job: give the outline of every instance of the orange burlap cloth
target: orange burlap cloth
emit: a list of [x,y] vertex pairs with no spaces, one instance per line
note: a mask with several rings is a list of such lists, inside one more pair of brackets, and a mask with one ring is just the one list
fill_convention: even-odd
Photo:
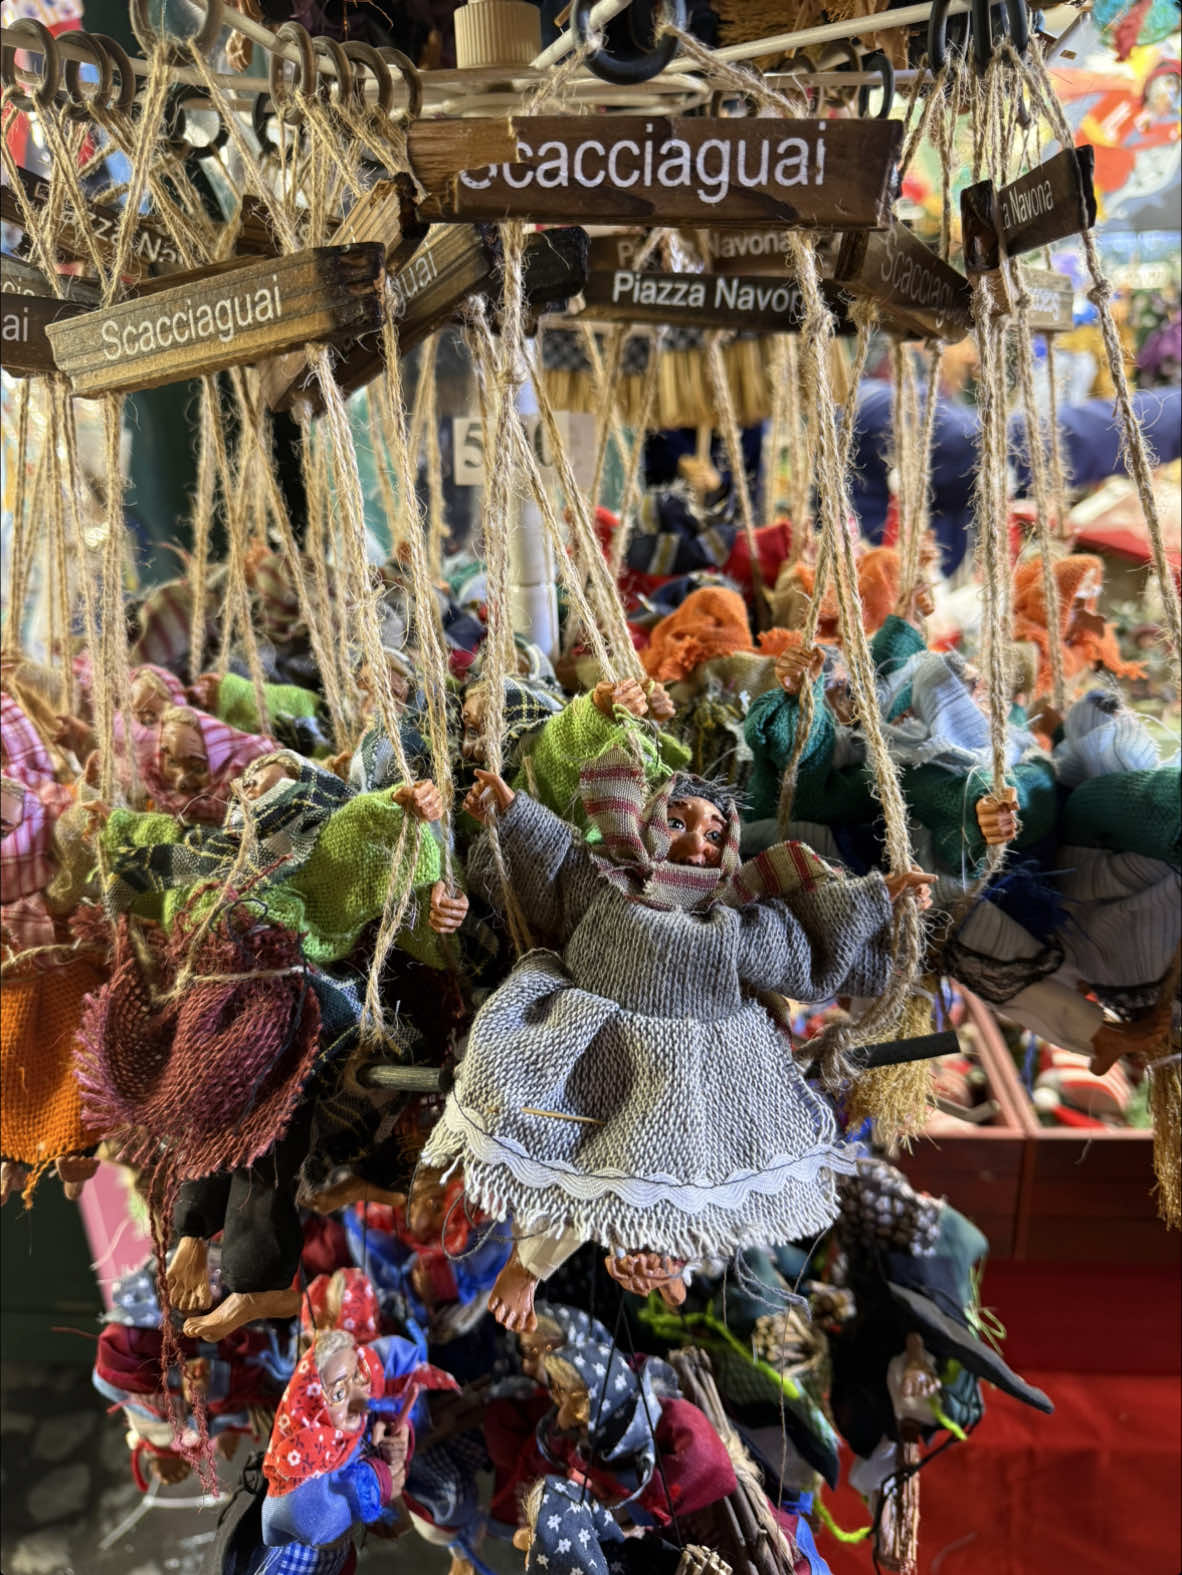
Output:
[[0,1152],[5,1158],[38,1170],[58,1158],[83,1153],[99,1141],[102,1134],[87,1127],[82,1119],[80,1090],[71,1064],[84,996],[100,988],[107,974],[94,954],[65,947],[47,947],[21,954],[5,965],[0,990]]

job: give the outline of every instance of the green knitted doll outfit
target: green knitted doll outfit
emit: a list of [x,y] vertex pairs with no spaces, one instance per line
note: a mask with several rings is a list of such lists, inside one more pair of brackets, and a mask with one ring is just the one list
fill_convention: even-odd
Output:
[[1072,791],[1063,810],[1061,842],[1065,845],[1139,854],[1166,863],[1175,869],[1182,867],[1182,774],[1177,766],[1169,765],[1154,769],[1114,773],[1086,780]]
[[[900,774],[900,782],[911,816],[930,832],[936,857],[945,870],[959,874],[963,866],[967,874],[976,875],[988,848],[977,820],[976,805],[993,791],[990,777],[983,776],[966,781],[961,775],[937,765],[906,767]],[[1057,803],[1054,768],[1049,759],[1036,758],[1011,768],[1005,780],[1017,789],[1021,829],[1014,845],[1019,851],[1041,841],[1055,826]]]
[[[876,812],[864,770],[860,765],[834,769],[832,763],[837,734],[834,719],[825,700],[823,676],[815,680],[813,723],[799,765],[792,812],[794,819],[829,825],[859,822],[873,817]],[[750,708],[744,730],[754,761],[748,788],[750,820],[770,819],[777,816],[782,778],[791,753],[800,701],[779,687],[760,696]]]
[[[640,727],[631,727],[628,721],[605,718],[588,693],[577,697],[547,721],[523,754],[518,770],[510,785],[517,791],[525,791],[560,817],[587,833],[591,833],[579,791],[579,775],[585,764],[607,750],[625,743],[629,735],[638,741],[646,757],[646,778],[654,790],[674,771],[687,769],[691,750],[668,734],[659,733],[654,741]],[[592,833],[587,840],[598,840],[598,833]]]
[[[365,926],[382,915],[393,855],[401,832],[405,812],[391,800],[397,788],[355,796],[329,817],[305,863],[286,880],[260,885],[259,896],[269,920],[298,932],[306,959],[322,966],[349,956]],[[429,927],[429,888],[442,877],[442,850],[433,832],[424,826],[411,879],[417,897],[413,925],[403,927],[396,943],[412,956],[432,967],[446,966],[440,939]],[[115,862],[121,847],[182,842],[186,830],[172,815],[114,810],[101,836],[107,853]],[[147,893],[133,905],[139,916],[158,918],[169,927],[182,910],[197,918],[218,900],[218,887],[211,886],[191,904],[191,885],[179,885],[163,894]]]
[[316,719],[320,703],[316,694],[297,685],[264,683],[263,696],[268,711],[265,723],[260,720],[255,700],[255,689],[251,680],[234,673],[228,673],[220,678],[215,708],[216,717],[243,732],[255,734],[268,730],[278,717]]
[[[897,672],[913,657],[927,649],[924,639],[914,626],[897,615],[890,614],[870,641],[870,652],[876,673],[880,678],[888,679]],[[892,721],[912,706],[911,686],[909,682],[899,692],[885,717],[886,721]]]

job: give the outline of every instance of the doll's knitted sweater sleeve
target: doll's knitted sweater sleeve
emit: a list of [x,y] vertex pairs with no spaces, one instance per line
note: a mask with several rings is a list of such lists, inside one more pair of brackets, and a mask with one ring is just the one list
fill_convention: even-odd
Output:
[[[393,859],[404,823],[404,810],[392,801],[396,788],[355,796],[329,818],[305,864],[285,884],[302,898],[304,910],[304,951],[311,961],[328,962],[348,956],[365,925],[382,915]],[[427,901],[423,892],[413,926],[403,928],[396,944],[432,966],[440,966],[438,947],[427,923]],[[430,827],[423,826],[418,841],[418,852],[409,883],[416,889],[432,886],[442,875],[442,851]],[[408,830],[408,847],[416,829],[413,824]]]
[[[755,821],[777,815],[782,777],[792,750],[800,702],[777,686],[760,696],[751,707],[743,730],[754,761],[748,788],[751,806],[748,818]],[[799,764],[793,814],[799,819],[830,823],[832,816],[824,808],[825,784],[831,773],[836,734],[833,718],[824,699],[823,678],[818,678],[814,686],[814,713],[810,733]]]
[[[926,764],[906,769],[901,776],[907,804],[917,820],[931,833],[935,855],[943,870],[957,874],[978,874],[988,849],[977,820],[976,805],[993,791],[990,777],[978,774],[967,779],[938,765]],[[1015,845],[1020,850],[1034,845],[1053,830],[1057,813],[1057,797],[1053,763],[1043,756],[1017,764],[1007,775],[1007,781],[1017,789],[1021,830]]]
[[[593,897],[598,880],[593,861],[580,835],[570,825],[525,793],[517,792],[512,804],[497,822],[501,850],[509,881],[528,923],[560,941],[567,937]],[[504,902],[490,840],[484,835],[472,846],[468,869],[470,887],[499,909]]]
[[886,988],[891,962],[891,906],[883,877],[875,873],[861,878],[835,880],[808,892],[798,892],[789,897],[764,899],[734,911],[739,928],[738,976],[748,985],[780,992],[804,1003],[824,1002],[840,994],[871,997]]
[[904,619],[892,613],[884,621],[871,640],[870,647],[871,656],[877,673],[882,676],[889,676],[905,664],[910,658],[926,649],[924,638],[915,627]]

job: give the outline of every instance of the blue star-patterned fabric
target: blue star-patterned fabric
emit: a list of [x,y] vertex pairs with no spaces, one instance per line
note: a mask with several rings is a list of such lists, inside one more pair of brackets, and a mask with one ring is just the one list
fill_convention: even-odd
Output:
[[609,1557],[612,1548],[623,1541],[623,1533],[605,1508],[596,1500],[563,1478],[546,1477],[544,1483],[533,1539],[526,1561],[526,1575],[612,1575]]

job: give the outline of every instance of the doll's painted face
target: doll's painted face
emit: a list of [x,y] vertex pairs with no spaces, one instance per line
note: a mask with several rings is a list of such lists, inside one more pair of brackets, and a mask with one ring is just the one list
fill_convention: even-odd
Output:
[[[400,665],[387,657],[387,670],[390,689],[393,698],[397,704],[404,704],[409,694],[409,682]],[[357,685],[365,696],[370,710],[376,705],[377,697],[376,688],[368,662],[362,662],[357,674]]]
[[200,728],[196,724],[177,718],[162,724],[159,746],[159,764],[160,774],[169,787],[177,791],[196,791],[208,785],[210,780],[208,757]]
[[24,798],[24,790],[20,785],[6,778],[0,785],[0,836],[7,837],[22,824],[24,816],[23,804]]
[[545,1382],[543,1363],[545,1357],[561,1346],[564,1338],[560,1330],[540,1319],[534,1331],[518,1333],[517,1337],[522,1371],[526,1376],[538,1382]]
[[162,681],[150,672],[140,672],[132,683],[130,694],[131,711],[136,722],[147,729],[159,724],[164,713],[172,703],[172,699]]
[[666,817],[672,836],[667,857],[670,863],[717,869],[721,863],[723,846],[726,836],[726,821],[721,811],[707,800],[695,796],[670,801]]
[[482,689],[465,696],[462,710],[463,732],[461,744],[461,753],[464,760],[483,765],[485,758],[485,748],[483,734],[486,706],[486,697]]
[[350,1344],[329,1357],[320,1373],[325,1402],[325,1409],[334,1426],[343,1432],[357,1432],[364,1426],[371,1389],[371,1381],[367,1365],[362,1361],[360,1352],[356,1346]]
[[586,1386],[573,1375],[561,1370],[548,1372],[548,1386],[551,1397],[557,1409],[556,1423],[561,1432],[585,1431],[590,1424],[590,1398]]
[[251,801],[256,801],[282,782],[296,780],[296,774],[289,764],[282,760],[270,760],[261,765],[257,770],[244,774],[242,781],[242,790],[246,798]]

